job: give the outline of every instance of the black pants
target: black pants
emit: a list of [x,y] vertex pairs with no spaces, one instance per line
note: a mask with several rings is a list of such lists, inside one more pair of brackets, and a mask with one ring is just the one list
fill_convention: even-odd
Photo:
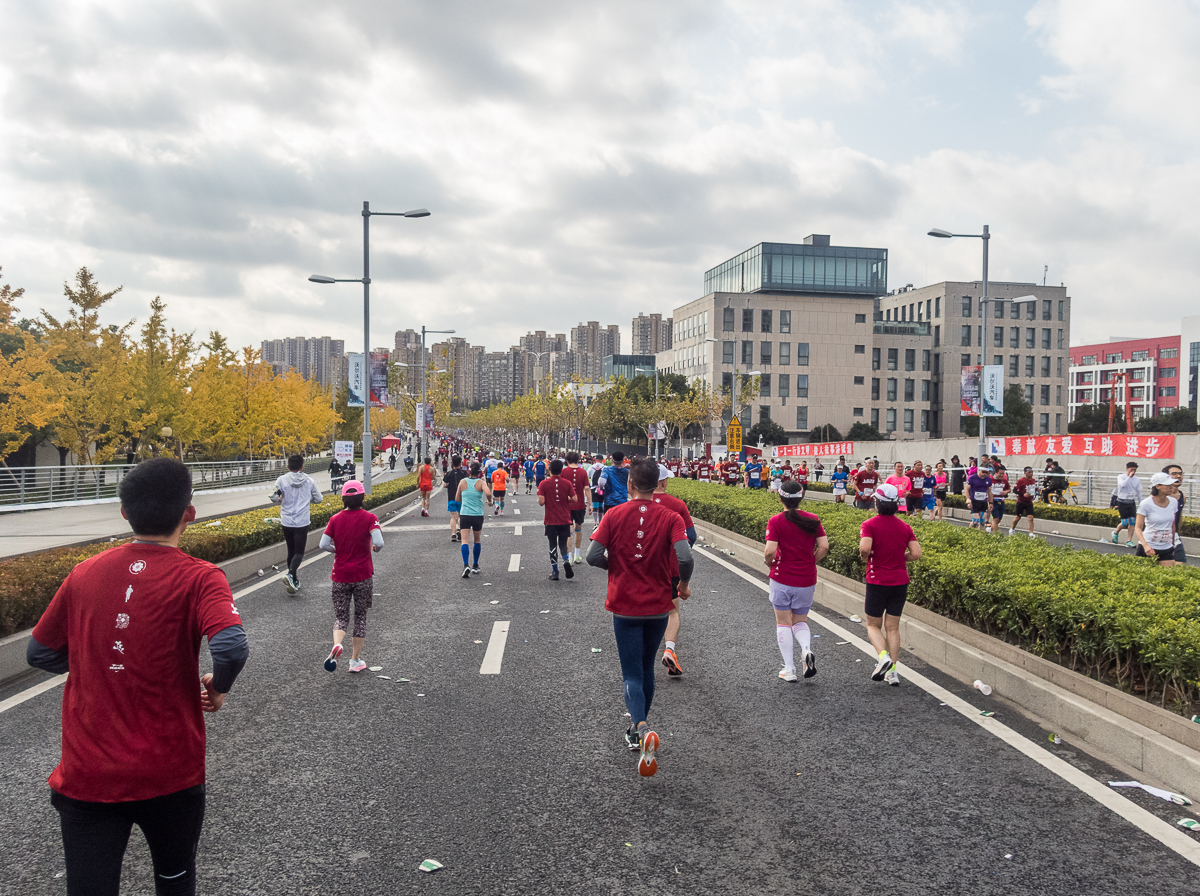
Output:
[[559,559],[560,553],[565,562],[569,562],[570,554],[570,539],[573,527],[569,524],[562,525],[545,525],[545,532],[549,546],[549,555],[551,564],[556,567]]
[[205,811],[205,788],[203,784],[189,789],[147,800],[113,803],[78,801],[52,790],[51,802],[60,815],[66,865],[67,891],[70,896],[115,896],[119,893],[122,864],[132,826],[137,823],[146,838],[153,862],[156,892],[160,896],[194,896],[196,889],[196,855]]
[[294,581],[298,582],[298,572],[305,553],[308,530],[306,527],[291,527],[283,526],[283,530],[288,551],[287,566]]

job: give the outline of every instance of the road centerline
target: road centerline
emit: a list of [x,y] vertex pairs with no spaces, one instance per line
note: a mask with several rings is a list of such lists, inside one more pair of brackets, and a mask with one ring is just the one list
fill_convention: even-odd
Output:
[[510,556],[510,559],[508,569],[509,572],[520,572],[520,566],[521,554],[515,553]]
[[478,674],[485,675],[499,675],[509,630],[510,621],[496,621],[493,625],[491,636]]

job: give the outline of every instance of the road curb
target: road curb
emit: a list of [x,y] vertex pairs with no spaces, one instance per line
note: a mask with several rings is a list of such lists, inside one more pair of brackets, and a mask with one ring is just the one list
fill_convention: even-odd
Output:
[[[901,636],[905,648],[933,667],[968,685],[979,679],[991,685],[995,694],[1051,725],[1056,732],[1075,739],[1137,771],[1193,798],[1200,794],[1200,725],[1000,640],[910,603],[901,620]],[[863,583],[819,567],[816,602],[844,616],[862,613]],[[733,558],[755,568],[764,546],[736,533],[696,519],[696,528],[707,546],[733,551]]]
[[[239,557],[217,564],[232,586],[257,576],[258,570],[277,565],[286,560],[287,554],[286,543],[281,542]],[[14,678],[28,673],[31,669],[26,662],[26,651],[32,628],[0,639],[0,686]],[[377,516],[392,513],[419,499],[421,493],[415,489],[409,493],[372,509]],[[309,553],[316,547],[311,538],[315,535],[319,540],[319,530],[310,530]]]

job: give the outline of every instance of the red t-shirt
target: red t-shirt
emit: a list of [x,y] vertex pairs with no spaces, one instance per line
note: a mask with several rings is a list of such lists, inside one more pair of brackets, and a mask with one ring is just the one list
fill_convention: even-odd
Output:
[[995,472],[992,477],[992,485],[990,489],[991,495],[994,500],[1003,497],[1004,492],[1009,489],[1009,483],[1007,475],[1002,471],[997,474]]
[[872,553],[868,562],[865,578],[865,583],[888,586],[905,584],[910,581],[904,555],[908,544],[916,538],[914,532],[909,524],[897,516],[876,515],[863,522],[860,532],[862,537],[869,537],[873,539]]
[[674,543],[687,539],[683,519],[676,511],[651,501],[631,500],[608,511],[590,537],[607,547],[608,554],[608,583],[605,609],[622,616],[645,616],[667,614],[673,609],[672,579],[675,561]]
[[[820,523],[816,535],[810,535],[786,518],[786,513],[779,513],[769,519],[766,532],[766,540],[777,542],[778,546],[773,564],[770,569],[769,578],[787,586],[806,587],[815,585],[817,581],[817,570],[814,553],[816,539],[826,534]],[[814,514],[798,511],[803,518],[819,519]]]
[[422,465],[419,471],[419,490],[424,491],[432,491],[433,469],[430,465]]
[[560,475],[547,477],[537,486],[537,494],[545,499],[544,509],[545,513],[544,524],[548,526],[557,525],[567,525],[571,523],[570,510],[571,504],[576,498],[571,483]]
[[796,471],[796,481],[803,485],[806,485],[809,477],[809,470],[803,467],[802,467]]
[[879,475],[877,471],[869,472],[865,469],[859,471],[854,477],[856,485],[856,499],[861,500],[866,500],[873,497],[875,489],[879,482]]
[[175,548],[144,543],[133,543],[110,549],[75,566],[34,629],[33,638],[50,649],[68,648],[70,671],[63,693],[61,761],[49,777],[50,787],[70,798],[96,802],[120,802],[150,799],[202,784],[205,780],[205,726],[201,709],[198,656],[201,640],[242,622],[223,571],[212,564],[192,557]]
[[324,531],[335,544],[335,557],[331,578],[332,582],[351,583],[365,581],[373,576],[371,531],[380,527],[377,517],[368,511],[344,509],[332,517]]
[[694,527],[694,523],[689,510],[685,502],[675,496],[665,493],[656,492],[654,495],[654,501],[659,504],[678,513],[684,521],[685,529]]
[[707,463],[702,463],[697,467],[698,479],[701,481],[710,481],[712,469],[711,465]]
[[580,466],[565,467],[561,475],[562,479],[570,484],[575,495],[568,505],[570,509],[575,510],[585,509],[584,497],[586,488],[590,485],[590,479],[587,471]]
[[910,469],[905,471],[905,475],[910,481],[910,488],[908,492],[908,497],[913,498],[923,498],[924,492],[924,479],[925,473],[916,474]]
[[1037,483],[1033,478],[1021,477],[1017,482],[1014,490],[1018,503],[1027,504],[1032,504],[1037,494]]

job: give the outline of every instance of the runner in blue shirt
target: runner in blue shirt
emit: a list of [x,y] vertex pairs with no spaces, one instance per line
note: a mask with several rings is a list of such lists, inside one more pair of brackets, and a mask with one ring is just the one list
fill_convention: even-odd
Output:
[[830,479],[833,489],[834,499],[835,503],[845,503],[845,499],[850,476],[847,467],[843,464],[838,464],[831,475]]
[[535,479],[535,486],[540,486],[541,482],[546,478],[547,472],[547,466],[544,455],[539,455],[534,467]]
[[604,494],[604,505],[603,509],[605,513],[612,508],[628,501],[627,483],[629,470],[623,466],[624,460],[624,452],[617,451],[612,454],[612,466],[605,468],[601,474],[599,485]]
[[763,487],[762,476],[762,463],[756,458],[745,465],[746,487],[755,489]]
[[524,467],[526,482],[526,494],[531,494],[535,472],[535,463],[531,456],[524,461]]
[[935,491],[937,487],[937,481],[932,468],[927,466],[921,479],[922,493],[922,518],[925,510],[929,511],[929,518],[932,522],[934,518],[936,509],[936,500]]
[[987,528],[987,513],[989,509],[990,490],[993,482],[990,472],[990,466],[981,460],[977,469],[967,480],[967,496],[973,518],[968,528],[978,528],[982,530]]

